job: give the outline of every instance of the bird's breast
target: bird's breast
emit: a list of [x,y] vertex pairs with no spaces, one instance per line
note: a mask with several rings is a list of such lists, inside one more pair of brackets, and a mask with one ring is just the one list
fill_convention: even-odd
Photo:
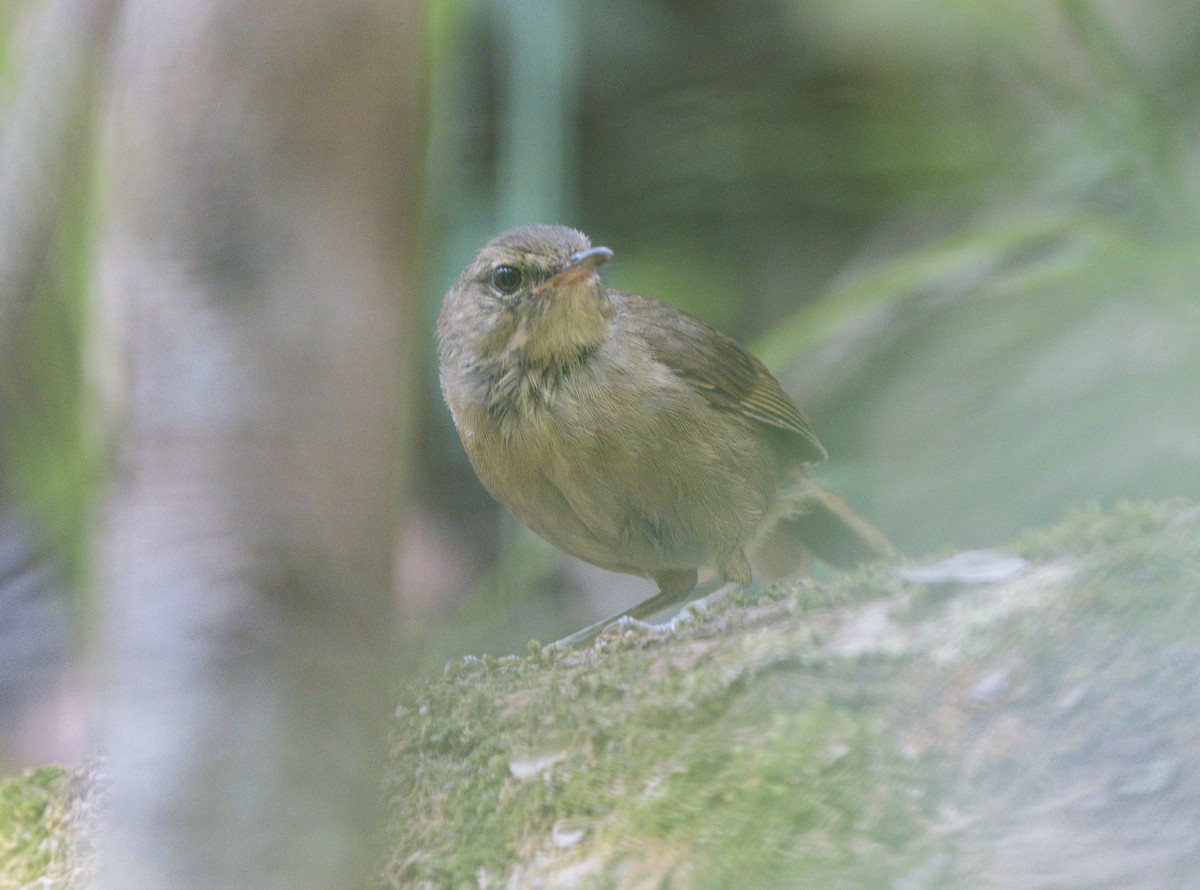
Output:
[[601,354],[566,373],[551,378],[509,371],[447,393],[465,444],[475,470],[492,495],[538,533],[569,552],[607,567],[676,568],[703,564],[708,556],[744,546],[768,507],[769,493],[753,480],[770,476],[769,455],[746,424],[744,435],[706,436],[708,426],[719,421],[706,401],[662,364]]

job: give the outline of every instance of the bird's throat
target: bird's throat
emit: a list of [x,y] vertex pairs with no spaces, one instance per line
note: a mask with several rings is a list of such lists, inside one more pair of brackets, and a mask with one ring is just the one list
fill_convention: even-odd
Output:
[[563,289],[534,301],[527,306],[513,333],[510,346],[526,368],[547,373],[562,372],[576,364],[581,358],[596,348],[607,337],[615,309],[604,288],[583,284]]

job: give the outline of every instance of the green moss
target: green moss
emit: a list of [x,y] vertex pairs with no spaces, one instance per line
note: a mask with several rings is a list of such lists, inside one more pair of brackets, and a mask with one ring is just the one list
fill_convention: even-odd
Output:
[[45,767],[17,777],[0,779],[0,889],[28,887],[41,878],[62,875],[66,868],[68,845],[61,829],[67,810],[66,800],[72,777],[67,771],[56,767]]
[[1110,547],[1122,542],[1141,539],[1164,528],[1168,524],[1176,521],[1191,509],[1185,500],[1147,502],[1119,502],[1106,509],[1095,503],[1069,511],[1064,520],[1051,526],[1028,531],[1021,535],[1011,550],[1027,559],[1040,562],[1067,553],[1080,553]]
[[845,840],[865,829],[874,844],[883,846],[880,834],[911,834],[912,815],[896,805],[896,797],[873,794],[872,753],[879,745],[874,733],[854,710],[816,700],[809,709],[775,714],[751,726],[741,723],[737,732],[708,734],[701,751],[689,752],[687,767],[646,803],[636,804],[628,819],[622,819],[622,837],[659,839],[688,850],[696,886],[729,887],[741,882],[754,887],[793,886],[796,879],[817,870],[846,868],[851,865]]
[[[686,848],[689,869],[705,862],[704,879],[719,887],[735,874],[758,873],[760,883],[798,865],[797,831],[829,832],[873,822],[895,835],[902,806],[861,792],[872,783],[876,732],[868,726],[870,709],[825,701],[805,667],[806,632],[797,625],[795,637],[784,645],[748,633],[727,648],[714,639],[694,639],[684,649],[666,653],[651,640],[637,640],[618,651],[569,653],[551,670],[533,660],[511,661],[426,687],[409,705],[398,731],[392,823],[398,851],[387,869],[394,884],[452,886],[482,872],[503,880],[514,863],[536,851],[562,857],[597,856],[606,862],[656,849]],[[554,848],[554,825],[563,819],[587,832],[578,851]],[[755,614],[784,618],[789,611],[769,603],[724,616],[738,621]],[[837,862],[842,855],[814,856],[810,849],[799,859]],[[778,712],[783,702],[799,707],[795,712]]]

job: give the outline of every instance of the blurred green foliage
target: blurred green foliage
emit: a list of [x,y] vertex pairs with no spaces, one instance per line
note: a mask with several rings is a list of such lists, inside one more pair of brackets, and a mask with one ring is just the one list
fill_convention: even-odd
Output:
[[[1184,0],[1145,3],[919,0],[784,0],[755,4],[634,0],[551,3],[555,16],[533,20],[528,2],[435,3],[445,26],[435,34],[430,240],[434,244],[433,299],[489,234],[509,225],[554,220],[576,225],[617,252],[606,273],[610,283],[669,300],[755,346],[812,417],[833,458],[818,474],[912,551],[995,542],[1089,500],[1200,493],[1200,328],[1196,290],[1197,184],[1200,14]],[[442,456],[460,453],[444,411],[435,422]],[[536,182],[564,175],[544,158],[574,158],[566,183]],[[463,472],[443,497],[460,504]],[[504,98],[553,95],[553,106]],[[517,153],[529,178],[508,174]],[[552,133],[546,120],[571,122]]]
[[26,506],[40,538],[60,556],[62,569],[72,588],[88,575],[87,537],[92,499],[98,477],[97,454],[87,430],[83,392],[83,350],[86,321],[86,253],[84,223],[78,219],[69,221],[55,250],[61,252],[31,305],[12,362],[0,376],[0,454],[3,458],[2,476],[14,503]]
[[[1200,415],[1191,383],[1198,369],[1195,238],[1200,234],[1197,163],[1200,158],[1200,15],[1190,0],[1122,4],[1092,0],[858,0],[774,0],[753,4],[688,0],[428,0],[427,305],[417,322],[429,336],[440,296],[479,245],[503,227],[537,221],[573,223],[616,251],[608,281],[673,302],[756,347],[810,414],[833,458],[818,474],[912,550],[992,541],[1090,499],[1196,494]],[[89,219],[82,196],[78,215],[67,221],[41,296],[26,320],[26,345],[17,367],[0,369],[0,444],[12,491],[35,504],[60,542],[81,536],[93,453],[80,404],[80,349]],[[417,495],[478,553],[498,555],[499,510],[474,482],[438,393],[429,360]],[[556,573],[530,568],[529,578],[555,579]]]
[[[72,196],[52,243],[40,246],[44,253],[41,278],[25,313],[18,319],[19,335],[11,340],[13,349],[0,369],[0,497],[18,508],[42,544],[57,555],[58,566],[72,589],[84,582],[88,573],[88,533],[99,465],[95,431],[91,429],[84,393],[84,365],[90,266],[90,245],[95,224],[88,172],[79,171]],[[20,76],[23,53],[12,51],[21,4],[9,4],[0,15],[0,123],[5,121],[11,93]]]

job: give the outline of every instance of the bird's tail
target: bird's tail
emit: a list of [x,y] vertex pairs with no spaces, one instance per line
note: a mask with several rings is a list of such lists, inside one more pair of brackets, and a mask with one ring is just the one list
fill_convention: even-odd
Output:
[[850,568],[865,562],[895,556],[896,550],[884,534],[852,510],[845,500],[808,479],[802,479],[782,500],[773,523],[769,523],[755,554],[755,576],[766,580],[803,569],[814,557],[836,568]]

